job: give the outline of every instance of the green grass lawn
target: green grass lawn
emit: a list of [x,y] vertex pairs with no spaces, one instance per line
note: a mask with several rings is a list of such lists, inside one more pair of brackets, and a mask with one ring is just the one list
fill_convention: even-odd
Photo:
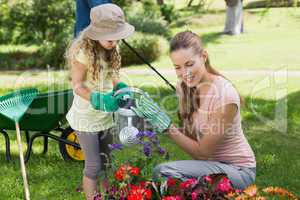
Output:
[[[243,96],[245,96],[246,104],[242,110],[244,130],[249,141],[255,152],[257,159],[257,184],[262,187],[271,185],[284,187],[299,195],[300,175],[297,173],[300,166],[300,137],[299,132],[300,108],[298,103],[300,96],[298,78],[288,78],[286,83],[282,81],[285,85],[281,85],[278,89],[276,84],[268,84],[264,79],[271,81],[273,78],[261,76],[262,77],[240,77],[239,78],[229,77],[235,84]],[[58,143],[50,140],[49,150],[46,155],[41,154],[43,145],[42,140],[38,140],[33,147],[34,152],[27,166],[31,191],[32,199],[82,199],[83,195],[74,191],[81,180],[83,163],[75,162],[67,162],[63,160],[59,152]],[[0,177],[0,189],[1,199],[22,199],[22,181],[18,158],[18,153],[14,130],[10,131],[11,142],[13,161],[8,164],[5,160],[5,150],[4,139],[0,136]],[[174,95],[170,89],[166,87],[162,81],[155,77],[139,76],[133,76],[129,78],[132,84],[143,88],[147,91],[164,107],[175,122],[179,122],[176,116],[177,101]],[[162,136],[161,138],[162,144],[170,152],[171,160],[190,158],[168,139]],[[287,98],[287,122],[288,126],[285,132],[281,126],[280,121],[284,115],[281,116],[276,113],[280,101],[284,103]],[[69,88],[68,84],[57,85],[49,87],[43,83],[35,85],[39,90],[43,92],[50,90],[59,90]],[[137,154],[128,148],[125,152],[118,153],[117,160],[125,160]],[[281,89],[285,89],[286,93],[281,93],[277,96],[272,94]],[[262,81],[259,92],[252,92],[255,88]],[[148,83],[155,83],[155,85],[148,84],[140,85],[142,80]],[[11,89],[6,88],[1,91],[1,94],[5,93]],[[173,76],[171,79],[173,83],[177,80]],[[23,139],[23,145],[26,146],[24,138]]]

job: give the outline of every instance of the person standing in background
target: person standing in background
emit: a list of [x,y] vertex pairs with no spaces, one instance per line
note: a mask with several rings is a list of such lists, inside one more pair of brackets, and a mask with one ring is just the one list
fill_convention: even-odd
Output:
[[112,1],[110,0],[76,0],[76,18],[74,32],[74,38],[78,36],[80,32],[90,24],[90,12],[93,7],[103,4],[108,3],[112,3]]

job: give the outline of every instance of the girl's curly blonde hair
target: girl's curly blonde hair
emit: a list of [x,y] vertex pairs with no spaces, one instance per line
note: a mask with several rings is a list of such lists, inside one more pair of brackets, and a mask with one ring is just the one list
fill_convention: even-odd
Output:
[[79,36],[72,41],[71,41],[69,46],[65,54],[66,60],[67,65],[69,69],[73,66],[75,59],[81,49],[87,57],[88,65],[87,63],[87,68],[93,70],[93,80],[96,80],[98,76],[100,71],[104,68],[103,67],[100,63],[101,59],[107,63],[108,63],[108,66],[111,70],[110,75],[112,75],[112,73],[118,74],[121,64],[121,57],[119,53],[119,51],[117,47],[110,50],[105,49],[100,45],[98,41],[93,40],[85,36],[84,32],[83,30]]

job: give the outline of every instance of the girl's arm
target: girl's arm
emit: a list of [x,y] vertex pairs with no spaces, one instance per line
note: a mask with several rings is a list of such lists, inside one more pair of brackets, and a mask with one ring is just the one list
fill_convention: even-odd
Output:
[[236,104],[228,104],[221,107],[209,116],[211,120],[207,124],[208,129],[201,133],[203,134],[198,141],[196,141],[188,137],[181,132],[172,124],[168,130],[167,135],[178,145],[187,153],[195,159],[209,159],[215,150],[217,144],[221,142],[227,130],[231,128],[233,120],[237,113],[238,109]]
[[116,75],[112,77],[112,81],[114,89],[113,89],[114,91],[124,88],[129,87],[127,84],[121,81],[119,75]]
[[74,62],[71,69],[72,85],[72,87],[75,93],[88,101],[90,100],[91,90],[87,87],[86,87],[84,83],[86,78],[87,69],[85,65],[77,61],[74,61]]

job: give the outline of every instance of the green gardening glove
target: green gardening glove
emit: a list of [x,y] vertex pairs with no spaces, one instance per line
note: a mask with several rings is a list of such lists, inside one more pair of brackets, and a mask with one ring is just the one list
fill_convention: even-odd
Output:
[[90,98],[90,102],[93,108],[97,110],[101,110],[105,112],[114,112],[119,108],[118,103],[118,99],[115,97],[113,95],[114,92],[103,93],[95,91],[94,90],[91,94]]
[[139,117],[146,118],[157,131],[161,133],[165,131],[170,125],[171,121],[167,114],[161,110],[161,109],[150,97],[146,97],[142,94],[138,100],[137,98],[136,104],[136,108],[132,107],[131,108]]
[[[128,85],[123,82],[119,82],[114,86],[113,91],[114,93],[119,90],[125,88],[129,87]],[[116,98],[119,100],[117,101],[124,100],[124,96],[127,96],[132,97],[133,95],[133,93],[129,91],[127,92],[125,92],[116,96]]]

